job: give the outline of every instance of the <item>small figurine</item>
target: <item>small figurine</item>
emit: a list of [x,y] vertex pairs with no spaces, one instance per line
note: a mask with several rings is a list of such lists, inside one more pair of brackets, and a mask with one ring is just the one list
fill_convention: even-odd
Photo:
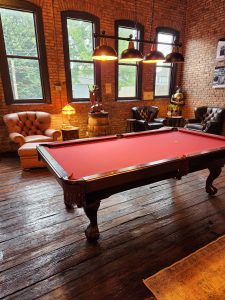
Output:
[[182,109],[185,103],[183,99],[183,95],[181,87],[177,86],[175,92],[171,97],[170,103],[168,107],[168,111],[167,115],[170,116],[182,116]]
[[90,101],[93,106],[97,101],[98,103],[99,93],[99,89],[97,85],[93,85],[91,89],[89,86],[89,91]]
[[102,104],[99,103],[100,99],[99,89],[97,85],[93,85],[92,89],[89,88],[90,100],[91,104],[91,108],[90,113],[100,113],[102,110]]

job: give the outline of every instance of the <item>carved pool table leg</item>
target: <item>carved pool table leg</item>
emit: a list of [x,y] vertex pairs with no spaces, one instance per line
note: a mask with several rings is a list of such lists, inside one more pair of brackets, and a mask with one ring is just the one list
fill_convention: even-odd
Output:
[[210,173],[206,181],[206,192],[210,195],[215,195],[217,192],[217,188],[213,186],[213,182],[220,174],[222,170],[222,168],[220,167],[216,167],[214,168],[209,168]]
[[84,208],[85,213],[89,219],[90,221],[90,223],[85,231],[85,234],[88,241],[91,242],[98,240],[100,235],[99,232],[97,221],[97,212],[100,205],[100,201],[96,201],[92,203],[85,203]]

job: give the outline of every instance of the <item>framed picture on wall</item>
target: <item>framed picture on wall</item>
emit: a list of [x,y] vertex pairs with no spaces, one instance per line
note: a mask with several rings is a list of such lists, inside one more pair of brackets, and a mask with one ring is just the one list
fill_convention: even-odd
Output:
[[217,47],[216,60],[221,61],[225,60],[225,38],[223,38],[219,40],[218,43]]
[[213,84],[213,88],[225,88],[225,67],[215,67],[214,73]]

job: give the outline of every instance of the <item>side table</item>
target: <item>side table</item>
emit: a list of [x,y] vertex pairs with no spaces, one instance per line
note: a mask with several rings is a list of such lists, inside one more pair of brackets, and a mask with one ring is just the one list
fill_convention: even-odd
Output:
[[71,126],[72,127],[64,128],[61,129],[62,133],[62,137],[63,141],[71,140],[75,139],[79,139],[79,127],[75,127]]
[[135,127],[136,119],[127,119],[126,132],[134,132],[135,131]]
[[173,117],[166,117],[165,121],[165,125],[167,126],[176,127],[184,127],[184,122],[185,122],[184,118],[180,116],[179,117],[175,117],[175,116]]

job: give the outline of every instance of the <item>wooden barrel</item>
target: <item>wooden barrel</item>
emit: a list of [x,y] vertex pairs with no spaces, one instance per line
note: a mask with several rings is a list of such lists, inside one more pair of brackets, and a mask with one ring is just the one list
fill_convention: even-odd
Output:
[[110,130],[109,121],[108,112],[102,112],[100,113],[89,113],[88,118],[88,135],[89,137],[93,137],[102,136],[110,134]]

